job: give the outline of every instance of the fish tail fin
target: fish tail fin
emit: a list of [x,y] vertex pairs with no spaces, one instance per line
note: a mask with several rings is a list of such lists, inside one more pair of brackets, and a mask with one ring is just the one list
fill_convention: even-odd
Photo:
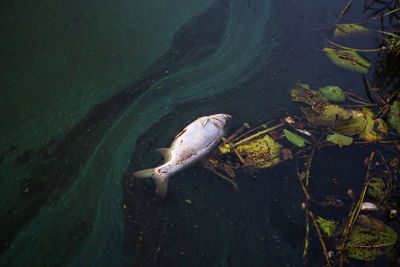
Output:
[[137,178],[153,178],[153,179],[155,183],[155,190],[158,195],[162,198],[165,198],[167,192],[169,179],[167,176],[163,176],[155,172],[155,168],[151,168],[153,169],[147,169],[139,171],[133,173],[133,176]]
[[139,171],[133,173],[133,176],[137,178],[148,178],[152,177],[155,173],[155,169],[153,168],[151,169],[147,169]]
[[157,175],[159,174],[155,174],[151,177],[154,179],[156,189],[156,193],[162,198],[165,198],[167,191],[169,178],[165,176]]

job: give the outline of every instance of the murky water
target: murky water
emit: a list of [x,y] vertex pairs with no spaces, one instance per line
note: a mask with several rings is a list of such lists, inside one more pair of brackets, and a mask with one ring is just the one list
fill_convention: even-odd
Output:
[[[240,1],[219,0],[211,1],[138,1],[101,1],[49,1],[37,3],[8,1],[1,3],[1,32],[4,37],[0,45],[1,64],[0,129],[1,134],[0,207],[0,262],[2,266],[241,266],[284,266],[300,265],[304,239],[304,212],[298,208],[304,197],[296,177],[294,162],[259,172],[243,172],[236,178],[241,192],[235,192],[228,184],[200,166],[195,166],[178,174],[171,179],[167,198],[163,201],[156,199],[151,181],[137,181],[130,179],[133,171],[157,166],[161,159],[155,150],[167,146],[184,126],[199,116],[222,112],[233,115],[231,132],[245,122],[255,126],[283,112],[297,112],[298,107],[291,104],[289,91],[298,80],[318,88],[332,83],[354,93],[363,92],[361,75],[335,67],[321,51],[325,41],[314,29],[333,24],[347,1],[278,1],[262,0]],[[314,171],[319,180],[311,186],[320,187],[322,197],[330,180],[320,180],[335,169],[334,179],[344,180],[351,175],[354,181],[340,185],[343,195],[350,185],[363,179],[364,172],[361,166],[337,172],[337,166],[345,166],[350,162],[337,160],[334,166],[326,164],[326,159],[334,154],[328,152],[318,157],[320,167]],[[361,4],[355,3],[347,18],[352,21],[362,20]],[[357,162],[366,156],[359,151],[344,150],[340,152]],[[323,265],[322,253],[314,253],[309,260],[310,265]],[[318,252],[318,240],[312,240],[312,247]]]

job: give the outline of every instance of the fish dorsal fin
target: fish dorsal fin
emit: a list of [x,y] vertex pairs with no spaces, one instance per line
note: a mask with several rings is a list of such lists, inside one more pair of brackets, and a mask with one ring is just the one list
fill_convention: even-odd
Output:
[[209,118],[204,118],[200,121],[202,122],[202,127],[203,127],[209,122],[211,122],[211,119]]
[[165,163],[166,162],[167,162],[171,159],[171,155],[170,148],[161,148],[157,149],[158,152],[163,155]]

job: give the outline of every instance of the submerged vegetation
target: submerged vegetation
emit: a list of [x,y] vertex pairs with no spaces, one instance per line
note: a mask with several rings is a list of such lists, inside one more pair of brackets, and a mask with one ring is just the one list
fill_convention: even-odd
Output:
[[[315,228],[327,266],[342,266],[353,259],[364,261],[373,261],[382,255],[388,257],[387,261],[399,264],[399,249],[394,249],[397,243],[399,226],[397,214],[400,206],[397,175],[400,170],[400,54],[400,1],[365,1],[365,12],[372,12],[370,20],[381,20],[382,29],[378,30],[362,25],[367,23],[338,24],[351,6],[351,0],[343,10],[332,27],[317,30],[329,45],[322,50],[334,64],[352,71],[361,72],[365,87],[366,98],[332,85],[328,85],[317,90],[304,83],[297,83],[291,91],[292,101],[299,103],[299,114],[287,114],[279,116],[251,130],[249,124],[245,123],[229,137],[224,139],[218,149],[213,152],[205,163],[205,167],[232,184],[235,189],[240,190],[235,181],[236,173],[244,169],[255,169],[269,168],[288,160],[296,160],[298,180],[305,197],[302,207],[305,213],[305,240],[303,258],[305,262],[309,253],[310,223]],[[353,201],[348,207],[348,216],[339,221],[315,215],[311,203],[324,207],[335,207],[345,205],[340,200],[327,196],[327,201],[319,202],[314,199],[309,187],[312,161],[314,157],[321,149],[334,146],[340,149],[344,146],[359,146],[370,145],[370,156],[365,159],[366,170],[364,183],[356,193],[351,189],[347,192]],[[379,34],[378,47],[373,49],[355,49],[335,43],[349,36],[371,33]],[[373,53],[379,59],[373,64],[365,58],[362,53]],[[373,86],[364,74],[374,67]],[[334,42],[325,37],[326,31],[333,31]],[[390,32],[384,28],[385,23],[389,24]],[[375,144],[380,144],[379,150]]]

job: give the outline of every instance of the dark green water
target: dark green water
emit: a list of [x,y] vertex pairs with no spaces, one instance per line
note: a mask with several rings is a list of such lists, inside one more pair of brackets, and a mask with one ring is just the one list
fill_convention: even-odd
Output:
[[[44,1],[36,3],[25,1],[4,1],[0,4],[1,44],[0,149],[0,241],[0,266],[284,266],[301,265],[304,233],[304,212],[298,207],[304,198],[292,163],[256,173],[242,173],[238,179],[240,193],[198,165],[171,178],[168,195],[164,202],[155,198],[151,182],[130,180],[133,171],[156,166],[161,159],[154,149],[168,146],[178,132],[191,121],[200,116],[220,112],[233,115],[232,131],[245,121],[255,126],[279,114],[298,110],[290,103],[289,91],[298,80],[317,87],[335,83],[348,91],[363,92],[361,75],[337,68],[320,51],[325,41],[313,30],[334,22],[347,1],[271,1],[267,0],[231,1],[227,0],[205,1],[134,1]],[[350,175],[357,177],[351,184],[363,179],[363,168],[357,166],[335,174],[336,178],[345,180]],[[317,251],[310,259],[310,264],[320,266],[324,262],[317,240],[312,240],[312,247]],[[361,5],[354,3],[355,9],[349,13],[349,22],[362,20]],[[362,151],[344,151],[344,155],[356,161],[365,156]],[[333,166],[329,165],[315,170],[316,175],[326,175]],[[322,196],[327,185],[322,181],[313,185],[321,187]],[[322,166],[329,154],[321,154],[318,159]],[[344,183],[341,187],[343,194],[349,185]],[[338,160],[337,165],[349,164]]]

